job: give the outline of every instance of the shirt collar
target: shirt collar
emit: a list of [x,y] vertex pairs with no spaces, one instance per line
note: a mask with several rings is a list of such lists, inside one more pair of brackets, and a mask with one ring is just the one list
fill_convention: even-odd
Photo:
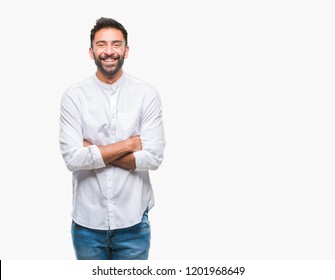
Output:
[[124,79],[125,75],[124,70],[122,74],[122,75],[117,81],[112,84],[108,84],[103,82],[99,80],[96,74],[94,75],[94,79],[96,83],[104,89],[111,90],[109,91],[115,92],[121,85]]

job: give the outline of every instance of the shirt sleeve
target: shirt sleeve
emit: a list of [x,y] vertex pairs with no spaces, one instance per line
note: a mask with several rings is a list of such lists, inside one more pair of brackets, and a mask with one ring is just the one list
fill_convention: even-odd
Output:
[[136,171],[140,171],[155,170],[159,167],[163,160],[163,156],[165,145],[165,139],[163,123],[162,118],[162,112],[160,96],[156,90],[151,89],[148,94],[147,98],[143,101],[143,107],[141,123],[140,135],[142,143],[142,150],[134,153],[136,166]]
[[106,166],[103,160],[99,149],[95,144],[88,147],[83,147],[82,123],[81,119],[80,101],[73,91],[67,90],[64,94],[61,102],[60,115],[60,128],[59,139],[61,152],[67,168],[71,171],[90,169],[98,169]]

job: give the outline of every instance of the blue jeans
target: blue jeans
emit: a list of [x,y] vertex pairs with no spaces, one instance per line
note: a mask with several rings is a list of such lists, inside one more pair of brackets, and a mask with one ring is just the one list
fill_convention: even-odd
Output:
[[149,252],[151,235],[150,224],[148,218],[148,211],[145,211],[141,222],[131,227],[113,230],[96,230],[87,228],[79,225],[72,221],[72,238],[77,260],[147,260]]

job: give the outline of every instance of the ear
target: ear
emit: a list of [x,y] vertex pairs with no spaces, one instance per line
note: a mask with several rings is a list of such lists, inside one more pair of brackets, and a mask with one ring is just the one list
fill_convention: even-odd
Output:
[[89,49],[89,54],[92,60],[93,58],[94,60],[93,51],[92,47],[91,46]]
[[129,46],[127,46],[125,50],[125,58],[128,58],[129,48]]

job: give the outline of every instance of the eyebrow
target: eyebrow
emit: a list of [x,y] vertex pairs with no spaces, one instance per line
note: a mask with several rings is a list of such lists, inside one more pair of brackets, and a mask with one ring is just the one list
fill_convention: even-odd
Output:
[[[113,44],[116,43],[123,43],[123,41],[121,40],[114,40],[110,42]],[[100,40],[95,43],[96,45],[100,43],[106,43],[108,42],[104,40]]]

